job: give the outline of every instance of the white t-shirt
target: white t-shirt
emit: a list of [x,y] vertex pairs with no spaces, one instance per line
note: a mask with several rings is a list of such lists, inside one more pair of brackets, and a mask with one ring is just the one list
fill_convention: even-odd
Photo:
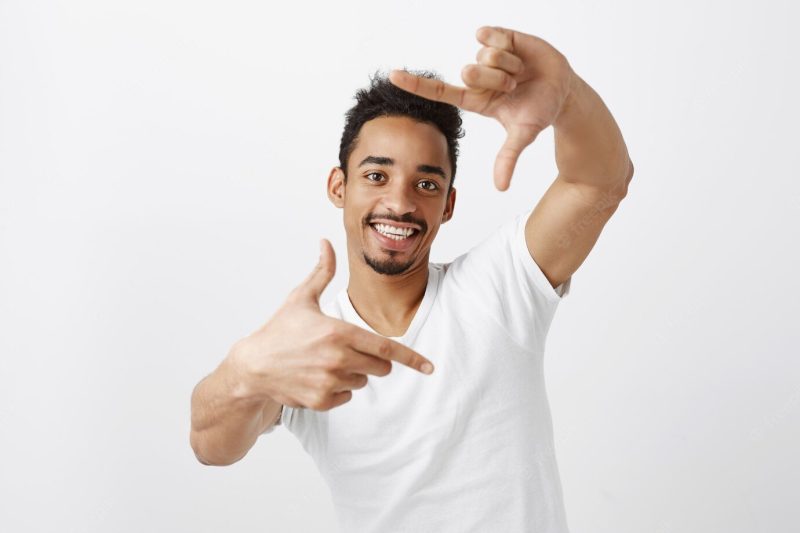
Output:
[[[543,371],[545,338],[559,301],[568,293],[571,278],[554,290],[530,255],[523,232],[530,211],[507,221],[476,247],[447,264],[429,263],[429,277],[424,297],[405,335],[391,338],[416,350],[434,363],[436,371],[428,376],[394,361],[392,372],[385,377],[371,376],[365,388],[354,390],[351,401],[328,411],[284,407],[279,423],[288,428],[312,457],[330,489],[342,532],[435,532],[439,533],[496,532],[565,533],[567,528]],[[323,308],[323,312],[375,333],[354,310],[345,288]]]

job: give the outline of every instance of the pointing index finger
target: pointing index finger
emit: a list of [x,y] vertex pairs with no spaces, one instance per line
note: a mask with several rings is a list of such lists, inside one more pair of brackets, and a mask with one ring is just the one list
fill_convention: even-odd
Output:
[[392,70],[389,75],[389,79],[393,84],[406,91],[417,95],[427,99],[446,103],[469,110],[468,106],[467,91],[465,88],[451,85],[439,80],[417,76],[403,70]]
[[363,353],[384,359],[396,361],[426,374],[431,374],[433,371],[433,364],[426,358],[420,354],[406,346],[400,343],[379,335],[374,334],[356,326],[349,331],[351,348]]

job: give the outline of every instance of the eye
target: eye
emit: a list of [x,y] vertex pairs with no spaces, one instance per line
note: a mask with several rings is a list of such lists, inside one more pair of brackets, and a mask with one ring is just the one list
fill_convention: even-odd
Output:
[[424,180],[419,183],[422,184],[427,183],[433,186],[433,188],[425,187],[423,187],[425,190],[432,191],[438,190],[439,188],[438,184],[433,181],[429,180]]
[[381,173],[377,172],[370,172],[365,175],[365,177],[370,181],[379,181],[377,180],[370,179],[370,176],[377,176],[382,178],[383,176]]

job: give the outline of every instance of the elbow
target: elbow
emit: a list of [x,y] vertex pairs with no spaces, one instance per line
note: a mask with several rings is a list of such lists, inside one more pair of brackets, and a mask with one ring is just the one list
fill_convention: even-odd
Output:
[[201,455],[196,452],[195,451],[195,456],[199,463],[205,466],[219,466],[204,459]]
[[220,467],[229,466],[236,462],[236,461],[229,462],[213,461],[208,460],[197,454],[195,455],[199,463],[205,466],[213,466]]
[[628,171],[625,180],[624,188],[626,195],[627,193],[628,187],[630,183],[632,180],[634,173],[634,166],[632,162],[629,157],[628,162]]
[[196,450],[194,450],[195,456],[199,463],[205,466],[216,466],[220,467],[225,466],[229,466],[239,461],[241,457],[230,460],[228,459],[212,459],[208,456],[201,453]]
[[628,194],[629,185],[632,180],[634,172],[634,167],[632,162],[629,157],[628,162],[627,169],[622,180],[618,184],[615,188],[615,198],[617,199],[617,203],[621,202]]
[[220,465],[209,460],[196,448],[193,447],[193,450],[195,457],[199,463],[205,466],[220,466]]
[[243,457],[227,458],[213,457],[213,454],[209,454],[208,448],[202,441],[200,437],[196,432],[192,431],[190,435],[190,445],[196,458],[199,463],[205,466],[229,466],[239,461]]
[[192,430],[190,434],[190,445],[197,461],[203,465],[208,466],[217,466],[207,458],[202,450],[200,439],[197,433]]

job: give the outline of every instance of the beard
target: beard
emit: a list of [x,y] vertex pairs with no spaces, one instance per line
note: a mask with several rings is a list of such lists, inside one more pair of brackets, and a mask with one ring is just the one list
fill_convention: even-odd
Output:
[[405,262],[400,262],[394,259],[398,252],[388,251],[389,259],[379,260],[369,257],[365,252],[363,255],[365,261],[376,273],[393,276],[401,274],[407,271],[413,264],[414,260],[412,259]]

